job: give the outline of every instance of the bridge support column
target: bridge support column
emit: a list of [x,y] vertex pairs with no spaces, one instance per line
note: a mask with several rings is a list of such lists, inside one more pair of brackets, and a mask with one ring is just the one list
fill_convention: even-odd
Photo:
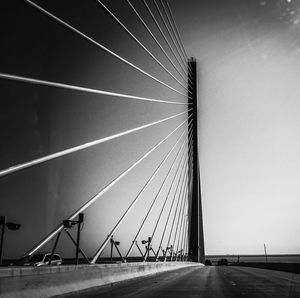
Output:
[[190,177],[192,184],[189,203],[189,216],[190,220],[189,243],[189,255],[193,257],[193,261],[204,263],[205,259],[203,227],[202,207],[201,198],[200,175],[199,163],[198,150],[198,116],[197,93],[197,66],[196,61],[193,57],[188,61],[189,75],[188,80],[189,84],[188,91],[189,97],[189,101],[192,105],[193,109],[189,114],[193,114],[190,120],[189,125],[193,125],[193,150],[190,159],[191,170]]

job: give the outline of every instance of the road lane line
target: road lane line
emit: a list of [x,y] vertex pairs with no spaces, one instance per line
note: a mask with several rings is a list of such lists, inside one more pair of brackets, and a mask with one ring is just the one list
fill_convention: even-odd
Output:
[[289,281],[297,283],[300,283],[300,281],[298,280],[291,279],[280,277],[279,278]]

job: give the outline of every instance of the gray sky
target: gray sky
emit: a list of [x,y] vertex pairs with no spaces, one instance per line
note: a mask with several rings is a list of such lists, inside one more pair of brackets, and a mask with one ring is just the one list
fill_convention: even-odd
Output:
[[[299,64],[300,46],[299,42],[300,8],[296,1],[208,1],[170,1],[188,54],[197,58],[199,70],[199,109],[201,176],[206,254],[249,253],[262,253],[265,242],[269,253],[299,253],[299,195],[298,184],[300,161],[298,152],[300,147],[299,130]],[[3,144],[1,150],[1,169],[6,167],[163,118],[184,111],[186,107],[143,103],[1,80],[2,103],[1,120]],[[151,148],[185,118],[181,117],[158,127],[104,144],[1,179],[1,214],[6,215],[8,220],[23,223],[20,231],[7,233],[5,257],[19,257],[116,176]],[[0,11],[4,25],[0,61],[2,72],[117,92],[185,102],[185,98],[146,78],[46,17],[22,1],[11,1]],[[182,91],[181,87],[143,52],[101,8],[95,1],[35,1],[42,6],[132,62]],[[82,236],[82,246],[89,255],[94,253],[127,205],[133,199],[178,137],[178,132],[167,144],[85,212],[86,220]],[[142,217],[142,211],[150,204],[162,178],[170,165],[169,161],[156,181],[115,236],[122,244],[121,250],[126,250]],[[125,1],[105,1],[123,22],[169,67],[168,63],[137,21]],[[149,237],[163,201],[162,197],[139,240]],[[65,238],[57,249],[66,257],[72,245]],[[141,2],[132,1],[150,23]],[[155,34],[159,34],[151,22]]]
[[211,254],[220,253],[263,253],[263,243],[267,244],[268,253],[299,253],[300,245],[299,239],[300,223],[298,212],[300,206],[299,197],[300,160],[299,156],[300,142],[299,135],[300,87],[299,83],[300,69],[299,57],[300,53],[300,10],[299,1],[194,1],[188,6],[178,1],[174,6],[177,20],[180,24],[183,39],[189,53],[198,59],[200,70],[199,87],[200,115],[200,148],[206,252]]

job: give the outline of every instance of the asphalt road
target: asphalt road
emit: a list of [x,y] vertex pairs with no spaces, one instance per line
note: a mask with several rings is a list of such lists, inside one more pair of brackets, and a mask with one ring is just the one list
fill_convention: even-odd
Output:
[[261,297],[276,297],[280,298],[291,297],[300,297],[300,275],[296,274],[262,269],[241,267],[192,267],[159,274],[152,276],[124,282],[100,288],[68,297],[82,297],[86,298],[99,297],[137,297],[141,298],[146,297],[173,297],[205,297],[209,298],[238,297],[260,298]]

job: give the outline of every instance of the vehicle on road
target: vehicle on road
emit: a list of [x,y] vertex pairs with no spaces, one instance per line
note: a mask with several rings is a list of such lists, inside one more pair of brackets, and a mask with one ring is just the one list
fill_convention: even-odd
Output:
[[221,258],[218,262],[218,266],[228,266],[228,260],[224,258],[222,260]]
[[205,266],[212,266],[212,264],[211,260],[207,259],[206,261],[205,259]]
[[[29,259],[29,261],[25,263],[24,262],[24,266],[45,266],[49,265],[49,262],[51,258],[51,253],[39,253],[34,255]],[[53,254],[51,262],[51,266],[57,266],[62,264],[62,260],[59,254]]]

